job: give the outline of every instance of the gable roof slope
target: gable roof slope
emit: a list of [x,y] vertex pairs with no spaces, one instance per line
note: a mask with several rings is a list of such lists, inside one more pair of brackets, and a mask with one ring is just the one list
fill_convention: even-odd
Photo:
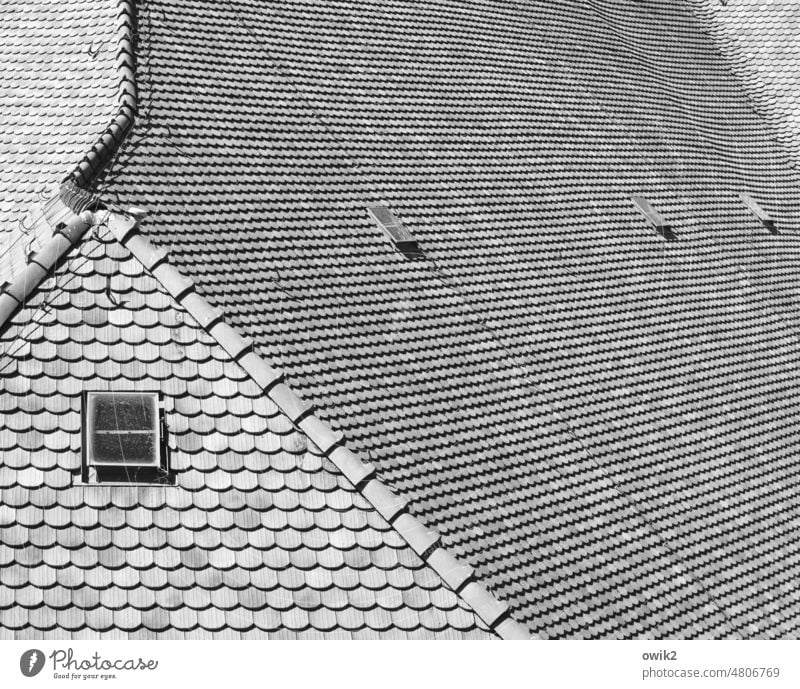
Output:
[[[473,566],[483,581],[533,633],[547,637],[773,637],[797,635],[800,623],[795,584],[798,568],[796,335],[797,174],[688,6],[655,2],[411,2],[233,3],[155,1],[139,8],[139,117],[118,159],[98,184],[104,200],[151,210],[142,228],[238,332],[256,345],[379,472],[424,524],[439,531],[446,549]],[[378,203],[391,208],[416,238],[419,252],[398,254],[365,211]],[[642,198],[671,232],[655,233],[630,200]],[[777,232],[767,231],[741,199],[744,192],[776,220]]]
[[[522,635],[511,620],[488,616],[487,594],[474,582],[448,587],[458,572],[442,570],[441,548],[416,552],[402,539],[402,515],[391,525],[350,482],[348,463],[317,447],[280,407],[288,388],[274,402],[247,372],[254,362],[230,355],[231,333],[196,322],[204,309],[184,291],[179,301],[170,292],[176,284],[174,272],[150,245],[132,232],[133,223],[101,210],[89,224],[87,212],[52,240],[68,247],[65,261],[50,266],[42,283],[31,288],[0,334],[0,405],[0,638],[407,638],[491,638],[493,628],[503,635]],[[127,391],[158,390],[163,394],[170,462],[176,485],[91,485],[81,479],[81,398],[85,391]],[[318,439],[309,414],[300,425]]]

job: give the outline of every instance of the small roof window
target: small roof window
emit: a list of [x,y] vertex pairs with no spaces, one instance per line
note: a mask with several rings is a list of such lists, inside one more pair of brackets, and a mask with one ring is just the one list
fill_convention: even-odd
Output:
[[170,483],[165,440],[162,406],[159,392],[86,392],[84,396],[83,417],[83,468],[84,480],[90,482],[131,482],[142,483],[163,482]]
[[745,193],[739,193],[740,198],[752,213],[766,228],[772,232],[777,232],[775,220],[771,217],[767,211],[763,209],[759,203],[749,194]]
[[366,207],[369,213],[378,225],[390,239],[398,250],[404,253],[415,253],[419,251],[418,243],[416,239],[405,227],[402,223],[387,206],[378,204]]
[[634,205],[644,217],[651,226],[666,239],[673,240],[676,238],[674,232],[661,215],[644,196],[639,195],[635,195],[630,198]]

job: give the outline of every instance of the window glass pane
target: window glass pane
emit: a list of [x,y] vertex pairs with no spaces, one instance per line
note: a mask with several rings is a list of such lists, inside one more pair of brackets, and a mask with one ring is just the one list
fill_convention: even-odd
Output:
[[93,441],[93,459],[96,463],[121,465],[128,464],[155,464],[158,458],[157,437],[154,433],[132,433],[126,432],[118,433],[101,431],[94,434]]
[[156,421],[156,398],[155,394],[103,393],[92,393],[93,420],[94,430],[154,430]]
[[157,465],[160,460],[160,435],[158,405],[158,395],[154,393],[98,393],[88,393],[87,400],[88,446],[88,458],[91,463],[122,466],[127,465]]

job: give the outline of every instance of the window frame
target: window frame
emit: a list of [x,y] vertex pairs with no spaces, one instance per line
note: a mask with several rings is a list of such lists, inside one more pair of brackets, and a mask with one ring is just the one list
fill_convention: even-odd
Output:
[[[144,389],[123,389],[111,390],[94,389],[83,391],[81,397],[81,479],[84,484],[140,484],[175,485],[175,475],[171,468],[169,450],[167,440],[167,427],[164,411],[164,396],[160,390]],[[92,441],[90,434],[93,429],[93,420],[89,418],[90,396],[95,395],[145,395],[154,397],[157,416],[155,426],[158,435],[156,451],[157,455],[155,463],[141,464],[125,464],[94,463],[92,456]]]

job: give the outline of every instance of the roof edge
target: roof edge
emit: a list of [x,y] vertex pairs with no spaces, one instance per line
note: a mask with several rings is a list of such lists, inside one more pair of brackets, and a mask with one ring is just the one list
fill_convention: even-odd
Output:
[[509,605],[499,600],[476,579],[475,571],[470,565],[460,562],[441,545],[441,535],[426,526],[408,511],[408,502],[397,495],[376,476],[376,467],[363,461],[345,446],[343,434],[332,429],[329,424],[314,414],[314,409],[285,383],[283,371],[274,368],[257,353],[253,341],[243,337],[224,320],[224,314],[195,291],[194,281],[169,264],[167,252],[155,246],[139,232],[138,219],[116,213],[109,213],[108,226],[115,238],[133,254],[161,285],[235,361],[308,439],[312,441],[346,478],[360,495],[380,513],[416,554],[438,574],[448,587],[456,593],[492,631],[505,640],[525,640],[533,638],[528,629],[512,618]]
[[138,91],[136,83],[136,56],[135,47],[136,25],[136,13],[135,0],[117,0],[118,10],[116,22],[117,50],[118,91],[117,95],[118,111],[97,141],[90,150],[61,184],[60,193],[63,202],[75,213],[80,213],[95,202],[91,187],[115,156],[133,125],[138,109]]

